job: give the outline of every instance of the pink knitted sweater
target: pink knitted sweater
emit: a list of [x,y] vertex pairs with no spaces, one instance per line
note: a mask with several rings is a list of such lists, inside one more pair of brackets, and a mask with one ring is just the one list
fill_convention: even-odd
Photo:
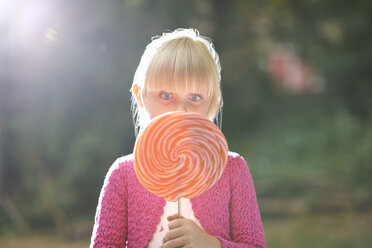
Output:
[[[133,165],[133,155],[128,155],[117,160],[111,167],[105,179],[99,199],[91,241],[91,248],[108,247],[112,248],[133,247],[146,247],[151,240],[162,215],[166,203],[164,199],[154,195],[145,189],[139,182],[136,176]],[[222,176],[214,186],[204,193],[190,200],[196,217],[200,222],[204,230],[220,240],[223,247],[266,247],[261,219],[252,178],[247,165],[243,158],[235,153],[229,152],[228,161]]]

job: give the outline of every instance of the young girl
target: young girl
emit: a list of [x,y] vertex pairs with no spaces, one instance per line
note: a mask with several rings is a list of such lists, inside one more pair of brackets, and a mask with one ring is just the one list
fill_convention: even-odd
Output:
[[[135,174],[133,164],[133,155],[128,155],[117,159],[108,172],[100,195],[91,242],[91,247],[227,247],[266,247],[261,219],[252,178],[247,165],[243,158],[235,153],[229,152],[227,165],[219,181],[205,193],[191,199],[181,199],[182,217],[177,216],[177,203],[167,202],[164,198],[153,195],[140,184]],[[216,122],[222,107],[222,98],[220,88],[220,65],[218,57],[211,42],[192,29],[179,29],[152,40],[146,48],[134,77],[132,88],[132,103],[136,134],[145,128],[151,119],[163,113],[177,110],[200,113],[209,119]]]

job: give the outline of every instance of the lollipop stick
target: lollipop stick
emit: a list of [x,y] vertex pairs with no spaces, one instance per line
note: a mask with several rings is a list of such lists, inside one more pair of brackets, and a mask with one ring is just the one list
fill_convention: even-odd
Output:
[[181,198],[179,198],[178,201],[178,217],[179,217],[183,216],[181,214]]

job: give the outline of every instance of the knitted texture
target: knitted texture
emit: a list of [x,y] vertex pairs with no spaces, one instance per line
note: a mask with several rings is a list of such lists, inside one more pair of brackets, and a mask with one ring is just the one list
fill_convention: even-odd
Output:
[[[91,241],[91,248],[117,248],[126,247],[130,248],[141,247],[146,247],[151,240],[162,215],[166,200],[147,191],[139,182],[136,176],[133,165],[133,154],[118,159],[111,167],[105,179],[99,199]],[[221,241],[223,247],[266,247],[261,219],[252,178],[247,165],[243,158],[235,153],[229,152],[228,161],[222,176],[214,186],[202,194],[190,200],[196,217],[200,222],[204,230]]]

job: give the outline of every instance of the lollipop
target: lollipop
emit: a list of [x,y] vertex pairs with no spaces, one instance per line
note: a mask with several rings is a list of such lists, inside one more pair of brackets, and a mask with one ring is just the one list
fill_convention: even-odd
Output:
[[228,148],[225,137],[215,124],[199,114],[176,111],[163,114],[153,119],[149,125],[145,128],[136,141],[134,152],[134,165],[135,171],[140,183],[148,190],[154,194],[163,197],[169,201],[176,201],[182,198],[191,198],[201,194],[213,186],[220,178],[226,165]]

